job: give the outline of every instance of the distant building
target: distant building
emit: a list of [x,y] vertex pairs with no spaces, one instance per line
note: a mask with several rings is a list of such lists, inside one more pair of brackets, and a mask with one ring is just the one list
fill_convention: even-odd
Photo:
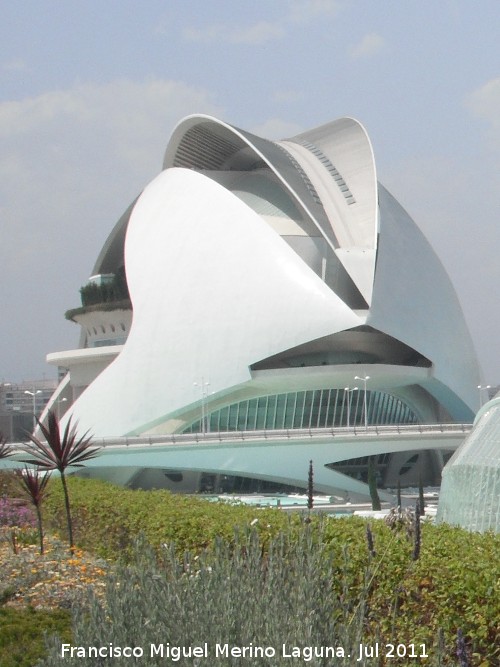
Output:
[[4,382],[0,383],[0,430],[7,439],[13,442],[20,441],[26,438],[26,432],[33,431],[33,415],[40,416],[47,405],[58,384],[55,379],[42,379],[25,381],[18,383]]
[[[378,183],[372,147],[364,128],[354,119],[343,118],[285,140],[271,142],[208,116],[191,116],[182,121],[174,131],[166,151],[164,168],[118,221],[99,254],[88,284],[81,287],[82,304],[66,314],[81,327],[80,349],[49,354],[49,362],[69,370],[53,397],[54,403],[67,398],[68,414],[79,420],[80,427],[102,437],[188,432],[293,429],[380,424],[471,422],[477,406],[480,378],[476,357],[456,294],[442,265],[415,223],[386,189]],[[439,451],[417,452],[409,450],[379,457],[379,475],[384,484],[415,483],[420,475],[431,484],[439,481],[443,458]],[[348,450],[330,466],[363,480],[369,449],[354,457]],[[249,478],[265,477],[265,460],[245,466]],[[286,482],[286,464],[283,460],[283,474],[279,481]]]

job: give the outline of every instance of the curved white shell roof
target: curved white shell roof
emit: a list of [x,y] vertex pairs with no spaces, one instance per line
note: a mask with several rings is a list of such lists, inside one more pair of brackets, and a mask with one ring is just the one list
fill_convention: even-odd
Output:
[[[302,355],[325,352],[326,366],[321,369],[321,387],[343,387],[356,375],[370,374],[373,388],[393,387],[401,395],[421,396],[421,414],[466,421],[472,416],[479,376],[474,350],[454,291],[443,268],[414,222],[377,182],[372,147],[364,129],[355,119],[342,119],[279,142],[267,141],[207,116],[191,116],[178,124],[166,150],[164,170],[151,182],[114,231],[98,260],[99,266],[107,266],[107,259],[123,253],[133,310],[132,328],[121,353],[87,388],[68,412],[100,437],[181,430],[200,409],[199,383],[210,380],[208,402],[219,405],[255,395],[311,387],[318,379],[318,367],[272,370],[271,359],[286,365],[286,353],[298,349]],[[339,346],[364,360],[372,354],[373,362],[347,365],[335,361]]]
[[179,166],[225,170],[246,167],[258,158],[273,172],[323,234],[354,281],[367,303],[370,303],[373,285],[378,225],[376,172],[372,148],[366,131],[358,121],[346,117],[286,140],[271,142],[231,126],[209,116],[191,116],[180,123],[175,130],[166,152],[164,167]]
[[[173,168],[163,172],[145,189],[130,218],[125,249],[128,283],[134,307],[134,320],[125,348],[113,364],[97,378],[75,405],[82,427],[91,422],[93,430],[104,435],[142,431],[199,398],[192,384],[201,377],[210,378],[210,390],[217,393],[250,380],[249,366],[258,360],[331,332],[358,326],[361,321],[280,238],[254,212],[216,183],[193,171]],[[116,403],[101,400],[103,396],[112,396],[118,390],[121,398]],[[148,377],[146,388],[142,382],[128,380]]]

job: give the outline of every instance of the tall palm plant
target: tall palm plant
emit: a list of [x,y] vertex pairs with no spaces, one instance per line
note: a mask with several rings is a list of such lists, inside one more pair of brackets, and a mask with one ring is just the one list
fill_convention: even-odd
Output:
[[40,554],[44,554],[43,529],[41,511],[41,505],[47,494],[47,485],[51,475],[51,470],[41,474],[36,470],[31,469],[25,466],[24,470],[17,469],[15,473],[21,488],[28,496],[36,511],[40,544]]
[[94,458],[101,447],[92,447],[92,438],[88,431],[82,436],[77,436],[77,424],[71,425],[71,417],[68,421],[61,438],[60,424],[57,415],[53,410],[49,410],[46,424],[37,420],[43,438],[39,438],[32,434],[27,434],[31,442],[24,447],[24,451],[33,458],[22,460],[22,462],[37,466],[43,470],[55,470],[59,471],[63,488],[70,551],[74,549],[72,521],[68,489],[66,479],[66,472],[69,467],[83,467],[84,462]]

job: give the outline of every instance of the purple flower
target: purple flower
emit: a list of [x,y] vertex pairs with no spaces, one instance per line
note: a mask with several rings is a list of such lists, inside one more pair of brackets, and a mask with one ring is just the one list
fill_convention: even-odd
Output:
[[15,499],[4,496],[0,498],[0,527],[36,527],[36,518],[33,510]]

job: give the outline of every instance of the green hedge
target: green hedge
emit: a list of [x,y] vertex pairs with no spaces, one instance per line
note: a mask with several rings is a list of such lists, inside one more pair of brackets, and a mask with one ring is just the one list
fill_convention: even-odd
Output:
[[[232,539],[234,528],[248,524],[257,518],[257,527],[266,542],[266,535],[274,535],[287,525],[287,518],[282,513],[271,510],[257,510],[241,505],[215,503],[189,496],[173,494],[164,490],[147,491],[126,489],[97,480],[87,480],[71,477],[68,481],[72,507],[75,541],[81,548],[89,549],[101,557],[110,558],[126,555],[133,545],[138,534],[142,533],[151,545],[156,546],[175,540],[180,553],[187,550],[199,552],[211,544],[216,537]],[[61,536],[65,536],[62,486],[54,479],[49,497],[44,506],[44,516],[48,526],[60,530]]]
[[[308,524],[299,514],[289,515],[277,509],[258,509],[246,506],[215,503],[193,497],[174,495],[166,491],[131,491],[102,482],[71,478],[70,483],[76,541],[79,545],[107,558],[132,555],[136,536],[141,533],[154,548],[173,542],[179,555],[188,550],[192,555],[201,555],[220,538],[231,544],[234,540],[235,529],[254,526],[264,551],[271,540],[283,530],[292,540],[310,527],[324,542],[339,575],[331,582],[336,595],[358,600],[366,593],[367,598],[364,621],[366,638],[382,638],[399,643],[425,643],[432,646],[440,628],[448,647],[452,645],[458,629],[462,630],[474,656],[472,664],[487,667],[500,664],[500,590],[499,569],[500,535],[471,533],[444,525],[436,526],[426,522],[422,527],[422,545],[420,559],[412,560],[413,544],[404,532],[393,532],[384,522],[373,521],[371,525],[376,555],[370,555],[366,537],[366,521],[356,517],[323,519],[313,516]],[[45,506],[45,519],[64,534],[64,517],[61,485],[54,480],[51,495]]]

